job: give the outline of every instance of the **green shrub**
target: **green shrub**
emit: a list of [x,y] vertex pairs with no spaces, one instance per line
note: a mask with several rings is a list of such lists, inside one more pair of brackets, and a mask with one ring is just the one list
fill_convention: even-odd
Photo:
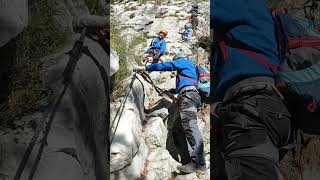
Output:
[[42,80],[42,76],[41,72],[43,63],[40,58],[53,53],[64,43],[65,38],[63,32],[60,32],[55,21],[54,16],[57,12],[55,8],[55,0],[33,0],[33,4],[37,4],[37,9],[32,9],[33,15],[27,28],[17,37],[16,42],[17,48],[15,61],[13,66],[12,89],[8,99],[9,112],[11,117],[17,117],[34,110],[38,109],[40,100],[47,96],[45,86]]
[[119,57],[119,69],[113,78],[113,83],[114,85],[111,97],[111,100],[114,101],[114,100],[122,95],[124,90],[123,84],[123,80],[127,78],[130,74],[128,67],[128,63],[127,59],[128,55],[127,49],[127,45],[125,41],[120,35],[120,30],[112,27],[110,36],[111,35],[110,39],[111,43],[110,45],[117,53]]
[[84,0],[90,12],[93,13],[95,11],[96,7],[95,7],[97,3],[97,0]]
[[147,45],[147,40],[144,35],[139,35],[141,36],[138,36],[134,38],[133,39],[129,44],[128,48],[129,56],[130,54],[130,59],[134,59],[137,64],[139,65],[143,65],[143,55],[135,55],[134,48],[138,45],[143,44],[143,47],[146,47]]
[[130,61],[134,60],[138,65],[142,65],[142,55],[135,55],[134,51],[136,46],[144,42],[143,46],[146,46],[146,39],[144,35],[141,35],[134,38],[129,42],[128,42],[120,36],[121,30],[114,24],[112,24],[111,33],[111,48],[115,50],[117,53],[119,57],[119,69],[112,79],[113,88],[111,96],[111,100],[113,101],[118,98],[124,95],[124,86],[123,81],[128,78],[131,74],[128,67],[129,65],[128,61]]

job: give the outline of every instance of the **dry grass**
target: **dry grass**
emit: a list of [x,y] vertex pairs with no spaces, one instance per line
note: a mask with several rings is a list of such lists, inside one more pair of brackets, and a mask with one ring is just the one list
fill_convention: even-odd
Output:
[[124,95],[124,85],[123,81],[128,78],[131,74],[129,70],[129,66],[128,61],[135,61],[137,65],[142,65],[142,56],[136,55],[135,56],[134,47],[142,43],[145,43],[145,44],[142,45],[146,45],[146,38],[143,35],[135,37],[132,41],[128,42],[126,42],[126,40],[120,36],[121,30],[114,27],[117,27],[117,25],[113,24],[111,29],[111,48],[113,48],[117,53],[119,57],[119,69],[112,79],[113,88],[112,89],[111,101],[113,101],[120,97]]
[[47,96],[47,90],[42,79],[42,63],[41,58],[54,52],[64,43],[64,34],[56,28],[57,24],[55,21],[54,16],[56,12],[54,0],[34,0],[32,4],[37,4],[37,8],[32,9],[33,16],[28,26],[16,39],[16,43],[17,47],[16,56],[12,71],[12,80],[11,84],[12,88],[8,99],[0,106],[5,107],[1,119],[7,120],[19,117],[27,113],[34,111],[38,109],[41,101]]

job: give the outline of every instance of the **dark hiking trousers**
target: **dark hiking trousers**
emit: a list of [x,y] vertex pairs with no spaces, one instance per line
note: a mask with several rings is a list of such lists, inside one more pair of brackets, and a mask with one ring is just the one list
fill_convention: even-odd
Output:
[[216,112],[219,118],[217,120],[218,125],[217,129],[218,137],[218,155],[221,161],[218,167],[219,176],[218,179],[239,180],[278,180],[283,179],[279,167],[279,148],[288,144],[291,128],[290,115],[279,94],[273,87],[273,80],[266,77],[259,77],[257,78],[249,78],[238,83],[228,90],[222,103],[217,107]]
[[[178,103],[179,113],[180,117],[176,121],[173,129],[173,135],[174,141],[181,157],[181,163],[186,164],[190,162],[190,160],[198,165],[205,165],[204,150],[203,139],[197,124],[197,111],[201,104],[201,98],[197,91],[189,91],[179,94],[178,99]],[[192,149],[191,153],[188,152],[188,143],[189,143]]]

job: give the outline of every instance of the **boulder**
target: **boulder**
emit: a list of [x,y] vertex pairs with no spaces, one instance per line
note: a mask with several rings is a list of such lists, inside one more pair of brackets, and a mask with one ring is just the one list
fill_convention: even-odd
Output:
[[0,47],[1,47],[22,32],[25,27],[27,27],[28,23],[28,5],[27,0],[3,0],[1,1],[0,2],[0,25],[1,23],[0,30]]
[[148,162],[146,179],[151,180],[155,180],[168,179],[171,177],[171,173],[177,170],[176,169],[176,168],[179,164],[171,158],[171,157],[167,150],[163,148],[158,148],[149,152],[148,158]]
[[[140,145],[140,138],[142,135],[142,126],[140,120],[136,115],[135,110],[134,112],[135,107],[133,103],[127,103],[126,107],[121,115],[120,121],[117,119],[113,119],[114,115],[117,110],[111,109],[111,123],[115,122],[112,128],[111,133],[111,138],[115,135],[110,148],[110,166],[111,164],[110,171],[112,173],[118,171],[130,165],[132,161],[139,149]],[[119,121],[118,127],[116,129],[115,127]],[[118,105],[114,107],[119,107]]]
[[[96,57],[95,61],[88,56],[84,55],[79,59],[72,77],[72,81],[65,93],[60,103],[57,107],[52,126],[48,135],[47,142],[36,170],[33,179],[37,180],[44,179],[52,180],[57,179],[65,180],[70,179],[105,179],[108,168],[107,160],[108,146],[106,137],[108,132],[107,125],[107,112],[109,104],[107,101],[108,93],[107,73],[108,69],[106,60],[107,56],[103,56],[104,50],[95,42],[87,38],[85,44]],[[70,39],[67,39],[65,46],[56,53],[43,59],[44,65],[43,73],[44,81],[52,93],[48,98],[50,104],[44,103],[41,111],[30,114],[31,118],[25,117],[16,122],[24,122],[25,118],[29,119],[28,122],[38,122],[37,127],[43,129],[46,124],[48,113],[52,108],[52,104],[59,95],[61,91],[63,78],[62,74],[69,60],[69,55],[65,53],[71,49],[78,36],[74,36]],[[5,154],[6,158],[2,158],[1,162],[12,162],[10,163],[0,164],[0,169],[6,171],[1,173],[5,174],[9,179],[13,179],[13,176],[17,169],[33,134],[26,134],[20,131],[13,136],[7,137],[9,141],[3,141],[5,146],[1,146],[2,152],[1,154]],[[23,173],[21,178],[25,180],[30,173],[39,145],[41,141],[42,135],[40,135]],[[14,144],[16,140],[20,144]]]
[[[161,147],[165,147],[166,143],[167,130],[166,129],[163,122],[162,118],[159,117],[149,118],[148,120],[145,131],[145,136],[147,145],[151,150],[154,149]],[[156,132],[158,133],[155,133]]]
[[111,48],[110,53],[110,76],[114,75],[118,70],[119,68],[119,57],[116,52],[112,49]]
[[110,175],[110,180],[119,180],[117,179],[125,180],[138,179],[141,177],[141,173],[142,173],[145,167],[145,164],[148,154],[149,151],[147,146],[146,145],[144,140],[144,136],[141,136],[140,145],[138,152],[135,155],[130,164],[122,169],[117,171],[112,172]]
[[[79,59],[73,74],[72,84],[64,96],[61,103],[58,107],[50,133],[47,140],[48,144],[45,149],[37,171],[36,170],[35,179],[78,179],[93,178],[104,179],[105,177],[107,162],[106,152],[108,152],[106,139],[107,133],[107,109],[109,105],[107,101],[108,92],[106,89],[108,85],[106,80],[108,71],[105,51],[95,42],[87,38],[85,44],[89,49],[96,59],[95,61],[88,56],[84,55]],[[48,57],[51,61],[44,61],[55,65],[48,64],[48,78],[47,82],[54,93],[54,97],[58,95],[58,90],[62,85],[62,79],[56,74],[62,74],[69,57],[66,53],[72,47],[74,40],[79,37],[75,36],[64,49],[52,57]],[[66,153],[63,149],[71,149],[75,154]],[[66,177],[65,172],[67,168],[70,176]]]
[[[111,125],[113,124],[111,131],[111,139],[114,133],[114,138],[111,145],[110,150],[110,155],[111,173],[118,172],[131,164],[139,150],[139,148],[141,145],[141,138],[143,135],[142,129],[142,125],[146,118],[144,113],[144,109],[146,96],[146,91],[143,84],[140,75],[132,81],[132,77],[127,83],[126,94],[129,92],[127,99],[124,99],[127,97],[122,97],[120,103],[116,103],[111,104]],[[123,113],[122,110],[118,111],[121,106],[119,104],[124,105]],[[117,118],[114,117],[117,115]]]

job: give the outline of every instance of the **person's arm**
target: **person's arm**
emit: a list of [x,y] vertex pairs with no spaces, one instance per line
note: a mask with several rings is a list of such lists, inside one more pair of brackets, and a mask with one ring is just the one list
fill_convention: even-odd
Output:
[[148,48],[144,51],[144,55],[145,54],[149,53],[150,49],[150,47]]
[[149,52],[151,49],[153,45],[154,39],[152,39],[149,46],[144,52],[144,54],[150,53]]
[[174,71],[178,70],[182,68],[181,64],[177,61],[173,61],[171,62],[165,62],[159,63],[148,65],[146,66],[146,70],[150,72],[153,71]]
[[164,40],[163,39],[161,45],[160,49],[160,53],[163,54],[166,52],[166,41]]

